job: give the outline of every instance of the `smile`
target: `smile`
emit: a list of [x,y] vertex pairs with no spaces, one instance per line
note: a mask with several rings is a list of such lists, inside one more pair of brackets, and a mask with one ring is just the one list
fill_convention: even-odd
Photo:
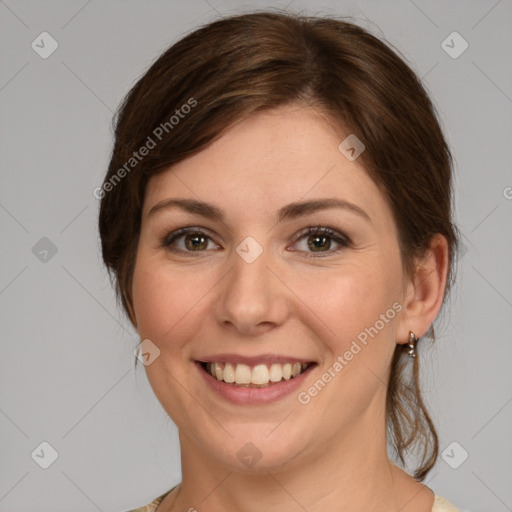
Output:
[[242,363],[234,364],[226,362],[202,362],[201,365],[206,372],[219,381],[235,386],[257,388],[271,386],[297,377],[303,373],[312,363],[286,363],[258,364],[251,366]]

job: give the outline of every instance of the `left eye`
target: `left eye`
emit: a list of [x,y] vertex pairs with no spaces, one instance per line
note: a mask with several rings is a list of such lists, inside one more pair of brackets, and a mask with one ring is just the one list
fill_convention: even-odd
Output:
[[[345,236],[327,227],[310,227],[298,237],[298,241],[294,244],[299,248],[295,250],[298,250],[311,253],[329,253],[338,252],[341,248],[348,247],[350,243],[349,239]],[[339,246],[337,249],[332,249],[333,243]],[[308,254],[308,257],[316,257],[318,254]]]

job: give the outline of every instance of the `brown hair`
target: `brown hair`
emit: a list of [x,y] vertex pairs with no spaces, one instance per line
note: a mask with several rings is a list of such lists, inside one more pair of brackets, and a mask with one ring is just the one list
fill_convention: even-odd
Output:
[[[204,149],[234,124],[253,113],[293,102],[310,106],[334,120],[349,133],[354,133],[367,147],[360,157],[366,170],[388,199],[398,230],[402,262],[408,275],[413,276],[416,258],[424,254],[433,235],[440,232],[448,241],[450,263],[445,298],[453,280],[454,256],[458,243],[458,230],[452,222],[452,160],[432,103],[414,72],[390,47],[359,26],[333,17],[306,16],[279,11],[265,11],[228,17],[207,24],[178,41],[163,53],[128,93],[114,121],[115,141],[109,168],[102,188],[99,221],[103,259],[112,276],[122,305],[133,322],[131,287],[146,185],[151,176]],[[406,378],[403,367],[407,358],[401,345],[397,345],[392,362],[388,386],[387,403],[388,438],[402,464],[410,449],[420,446],[421,452],[414,476],[421,481],[436,462],[438,451],[437,435],[420,393],[418,357],[414,361],[412,378]],[[427,335],[435,339],[432,325]]]

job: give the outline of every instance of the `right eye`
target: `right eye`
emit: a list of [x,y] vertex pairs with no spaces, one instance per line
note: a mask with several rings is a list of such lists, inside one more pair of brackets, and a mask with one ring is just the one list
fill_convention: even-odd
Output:
[[162,245],[174,252],[186,254],[187,253],[196,253],[203,252],[208,249],[212,250],[219,249],[218,245],[214,243],[212,239],[208,233],[201,229],[196,227],[188,227],[186,228],[181,228],[165,236],[162,241]]

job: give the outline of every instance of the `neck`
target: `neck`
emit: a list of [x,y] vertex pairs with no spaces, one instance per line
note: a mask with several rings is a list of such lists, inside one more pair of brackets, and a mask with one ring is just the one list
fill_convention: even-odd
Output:
[[257,472],[241,473],[210,458],[189,438],[180,432],[180,443],[182,454],[182,481],[171,510],[207,510],[211,512],[230,510],[281,512],[285,510],[316,512],[328,510],[359,512],[370,510],[377,512],[430,510],[428,503],[433,502],[433,495],[424,496],[422,506],[411,507],[408,503],[411,497],[427,488],[416,482],[389,461],[386,448],[385,430],[379,421],[375,422],[375,416],[370,414],[366,423],[324,442],[321,449],[300,458],[300,462],[280,470],[266,468]]

